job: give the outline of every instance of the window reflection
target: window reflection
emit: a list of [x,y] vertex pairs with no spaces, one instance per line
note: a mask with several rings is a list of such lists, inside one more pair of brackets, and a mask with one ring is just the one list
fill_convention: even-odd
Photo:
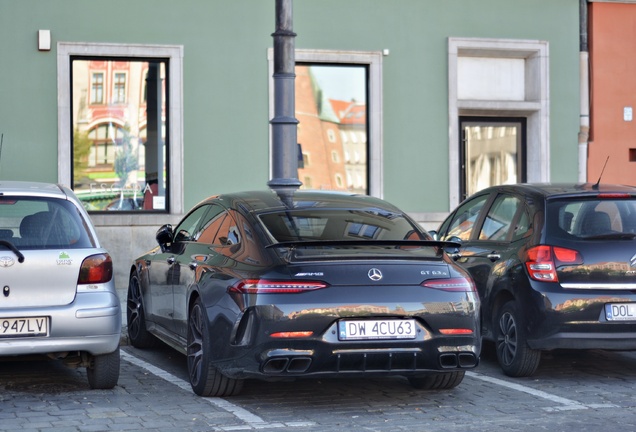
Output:
[[166,138],[167,106],[165,97],[167,60],[142,61],[101,58],[72,58],[72,129],[73,189],[89,211],[112,211],[167,210],[166,153]]
[[488,121],[472,121],[467,117],[462,123],[462,151],[464,156],[463,167],[464,184],[463,188],[464,198],[490,186],[505,184],[512,184],[524,181],[523,158],[524,151],[523,146],[524,122],[517,120],[506,121],[500,120],[496,122]]
[[[367,168],[367,112],[366,93],[367,89],[366,66],[298,64],[295,71],[296,75],[295,83],[296,109],[295,115],[299,122],[298,136],[304,163],[298,170],[298,178],[303,181],[303,189],[344,190],[368,195]],[[350,158],[349,154],[355,154],[357,158]]]

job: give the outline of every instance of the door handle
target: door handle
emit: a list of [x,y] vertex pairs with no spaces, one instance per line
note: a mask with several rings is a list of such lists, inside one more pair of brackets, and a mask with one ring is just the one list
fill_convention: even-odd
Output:
[[496,253],[491,253],[487,255],[487,258],[493,262],[499,260],[501,257],[501,255]]

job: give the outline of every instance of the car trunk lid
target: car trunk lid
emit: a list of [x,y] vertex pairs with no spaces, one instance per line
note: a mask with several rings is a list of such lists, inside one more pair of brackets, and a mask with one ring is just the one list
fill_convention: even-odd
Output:
[[18,256],[12,251],[5,248],[0,248],[0,280],[2,284],[2,297],[0,303],[1,308],[27,308],[57,306],[65,305],[71,303],[75,297],[78,277],[84,254],[81,250],[22,250],[23,262],[19,262]]

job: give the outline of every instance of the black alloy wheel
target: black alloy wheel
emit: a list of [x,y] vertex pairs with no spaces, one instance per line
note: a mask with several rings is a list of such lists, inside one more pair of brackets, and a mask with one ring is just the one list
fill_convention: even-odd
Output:
[[142,297],[138,275],[134,274],[130,276],[127,298],[127,328],[129,340],[134,347],[139,348],[150,348],[156,346],[158,340],[147,330],[144,312]]
[[209,326],[207,316],[201,300],[197,299],[190,312],[188,320],[187,343],[187,359],[189,378],[193,390],[197,395],[204,396],[211,396],[220,397],[231,396],[239,394],[243,386],[243,380],[229,378],[225,376],[212,365],[210,352],[211,340]]
[[495,333],[496,355],[500,366],[506,375],[514,377],[527,377],[533,375],[537,369],[540,363],[541,351],[532,349],[527,345],[527,338],[522,316],[518,311],[517,304],[513,301],[508,301],[498,312],[494,327]]

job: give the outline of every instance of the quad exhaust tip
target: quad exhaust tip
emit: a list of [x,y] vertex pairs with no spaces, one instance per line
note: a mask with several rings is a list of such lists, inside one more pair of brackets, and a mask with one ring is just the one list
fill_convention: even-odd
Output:
[[298,356],[292,357],[281,357],[269,359],[263,367],[263,372],[275,374],[278,373],[288,373],[297,374],[306,372],[310,367],[312,360],[310,357]]
[[463,353],[444,353],[439,356],[439,359],[441,367],[446,369],[457,368],[473,368],[477,366],[478,362],[478,357],[474,353],[468,352]]

